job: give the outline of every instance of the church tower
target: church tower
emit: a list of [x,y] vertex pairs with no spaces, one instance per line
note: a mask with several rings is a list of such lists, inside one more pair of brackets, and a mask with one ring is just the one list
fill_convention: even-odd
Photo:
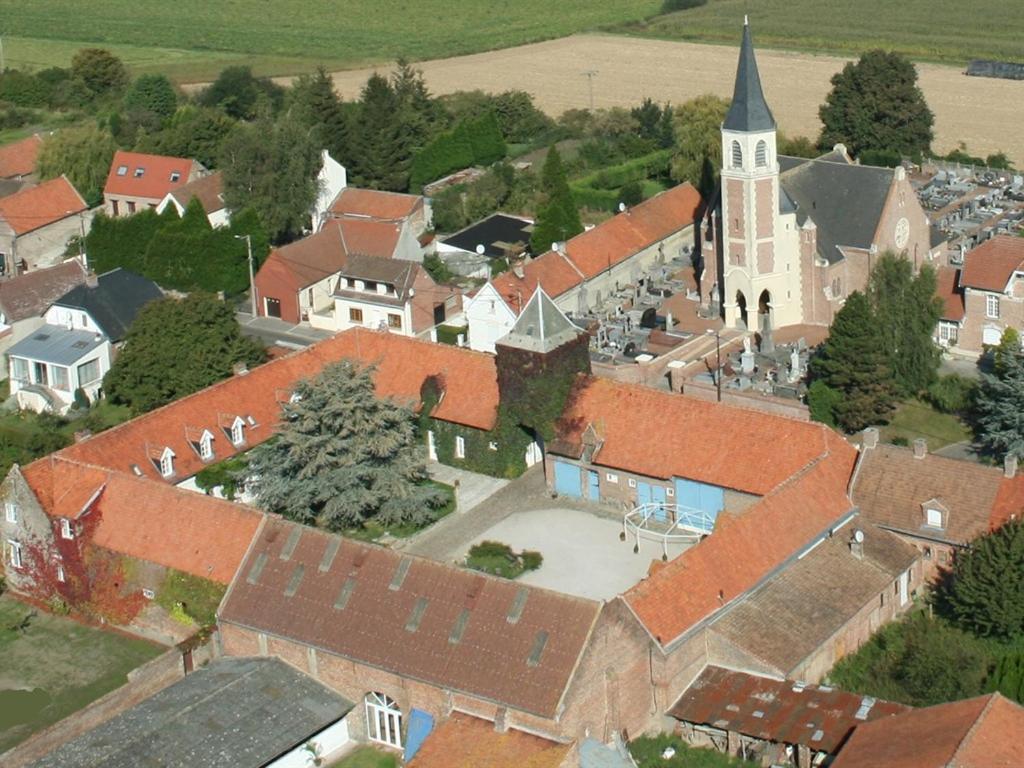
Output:
[[781,220],[776,121],[764,98],[752,42],[749,24],[745,21],[733,98],[721,130],[722,150],[721,186],[721,253],[719,257],[719,273],[723,282],[722,305],[726,326],[744,327],[762,334],[766,328],[800,323],[800,264],[789,246],[789,239],[781,230],[792,225]]

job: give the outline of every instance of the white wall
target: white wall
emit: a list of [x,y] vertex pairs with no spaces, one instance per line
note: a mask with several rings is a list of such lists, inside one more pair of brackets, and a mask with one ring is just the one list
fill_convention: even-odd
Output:
[[347,185],[347,173],[345,167],[333,159],[327,150],[322,150],[322,166],[317,178],[319,190],[311,215],[313,232],[317,232],[321,229],[326,219],[326,213],[337,196]]
[[[58,390],[53,386],[54,378],[52,369],[57,366],[47,364],[47,387],[65,404],[62,413],[74,402],[75,389],[82,388],[91,401],[95,401],[104,376],[110,368],[111,360],[111,346],[109,341],[106,341],[68,366],[59,366],[68,368],[69,390]],[[14,360],[8,355],[8,374],[10,378],[10,389],[12,396],[31,383],[40,383],[36,380],[34,361],[27,359],[29,381],[15,380],[14,375]],[[91,382],[84,383],[79,380],[78,366],[96,358],[99,362],[99,376]],[[19,405],[37,410],[38,399],[34,397],[28,399],[18,398]]]
[[[413,330],[411,304],[408,300],[402,307],[375,304],[346,297],[345,298],[335,297],[334,317],[336,330],[341,331],[356,327],[376,329],[383,327],[393,333],[406,336],[413,336]],[[402,330],[395,329],[388,326],[388,314],[399,314],[402,318]],[[362,323],[354,323],[349,320],[349,308],[355,308],[362,311]]]
[[105,332],[96,323],[88,313],[84,311],[53,305],[46,312],[44,316],[45,323],[66,328],[70,326],[71,328],[99,333]]
[[[326,757],[348,743],[350,739],[346,717],[338,721],[312,737],[307,743],[315,746],[317,756]],[[316,764],[312,755],[303,744],[288,753],[268,764],[268,768],[310,768]]]
[[468,344],[473,350],[495,353],[495,343],[509,332],[516,320],[516,315],[489,282],[463,306],[468,326]]

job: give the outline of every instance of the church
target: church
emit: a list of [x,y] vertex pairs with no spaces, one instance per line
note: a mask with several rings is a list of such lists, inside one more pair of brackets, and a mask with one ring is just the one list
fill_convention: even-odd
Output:
[[763,92],[749,25],[745,22],[732,102],[721,128],[722,159],[719,188],[709,205],[701,229],[701,303],[719,311],[727,327],[745,328],[763,334],[773,328],[797,325],[828,325],[850,292],[864,289],[874,262],[888,250],[912,260],[915,269],[938,258],[930,224],[903,167],[893,169],[858,165],[841,144],[816,160],[777,155],[777,125]]

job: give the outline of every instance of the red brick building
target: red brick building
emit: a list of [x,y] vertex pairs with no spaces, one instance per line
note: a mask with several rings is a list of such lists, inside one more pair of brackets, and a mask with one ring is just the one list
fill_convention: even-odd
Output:
[[104,206],[107,214],[114,217],[125,216],[150,208],[155,209],[169,192],[190,182],[205,174],[206,169],[195,160],[119,150],[114,155],[104,188]]

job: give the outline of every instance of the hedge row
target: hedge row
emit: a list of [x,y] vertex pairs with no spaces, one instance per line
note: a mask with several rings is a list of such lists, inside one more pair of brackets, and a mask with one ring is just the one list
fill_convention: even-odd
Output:
[[616,211],[620,202],[631,203],[624,199],[622,188],[630,184],[639,184],[651,178],[665,175],[669,170],[674,150],[668,149],[658,151],[612,166],[594,172],[574,181],[571,185],[573,197],[578,206],[598,210]]
[[410,174],[410,187],[414,190],[421,189],[423,185],[453,172],[476,165],[488,166],[505,157],[507,149],[496,118],[493,112],[487,112],[481,117],[462,121],[451,131],[442,133],[419,152],[413,160]]

